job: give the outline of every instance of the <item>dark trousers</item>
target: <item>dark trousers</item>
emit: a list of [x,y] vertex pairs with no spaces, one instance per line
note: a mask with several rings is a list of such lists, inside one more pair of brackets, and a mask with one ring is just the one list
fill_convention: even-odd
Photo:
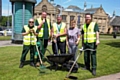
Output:
[[23,49],[21,58],[21,62],[24,62],[26,58],[26,56],[29,50],[30,50],[30,62],[34,62],[35,49],[35,45],[23,45]]
[[[57,41],[58,51],[60,50],[61,55],[62,54],[66,54],[66,41],[63,42]],[[55,46],[56,43],[52,42],[52,50],[54,54],[57,54],[56,44]]]
[[[96,51],[84,51],[84,60],[86,68],[90,68],[90,60],[91,60],[92,69],[96,69],[97,64],[96,57]],[[84,45],[84,49],[96,49],[97,47],[95,43],[85,43]],[[90,58],[91,58],[92,59],[90,59]]]
[[[38,39],[38,42],[39,40],[41,44],[38,48],[38,49],[40,53],[41,59],[43,59],[45,54],[45,51],[48,45],[48,39]],[[37,63],[39,60],[39,56],[37,56]]]

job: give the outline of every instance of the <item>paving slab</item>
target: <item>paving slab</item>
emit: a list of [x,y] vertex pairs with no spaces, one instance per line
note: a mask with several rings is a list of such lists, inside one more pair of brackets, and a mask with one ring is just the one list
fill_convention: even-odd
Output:
[[120,80],[120,73],[115,73],[117,74],[106,75],[108,76],[103,76],[95,78],[87,79],[90,80]]

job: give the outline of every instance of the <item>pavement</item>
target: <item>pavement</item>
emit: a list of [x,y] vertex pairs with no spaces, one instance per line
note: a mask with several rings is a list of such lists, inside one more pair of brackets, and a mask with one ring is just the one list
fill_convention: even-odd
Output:
[[0,41],[0,47],[13,46],[22,46],[22,44],[15,44],[11,43],[11,40],[7,40],[9,41]]
[[90,80],[120,80],[120,73],[115,73],[117,74],[112,74],[108,75],[95,78],[87,79]]
[[[120,80],[120,71],[119,73],[113,74],[108,75],[95,78],[87,79],[90,80]],[[21,44],[15,44],[11,43],[10,39],[9,41],[0,41],[0,47],[13,46],[24,46]],[[50,42],[50,44],[51,44],[51,43]]]

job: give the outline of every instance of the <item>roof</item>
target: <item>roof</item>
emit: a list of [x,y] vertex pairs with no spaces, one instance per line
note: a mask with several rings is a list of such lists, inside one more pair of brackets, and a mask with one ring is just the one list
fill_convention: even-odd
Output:
[[88,13],[94,14],[99,8],[90,8],[88,9],[87,9],[83,12]]
[[113,19],[110,23],[111,26],[120,26],[120,16],[116,16],[114,17],[113,18]]
[[73,5],[71,5],[69,6],[64,10],[66,11],[79,12],[82,10],[78,7]]
[[97,8],[89,8],[84,11],[84,9],[80,9],[80,8],[76,6],[71,5],[69,6],[64,10],[67,11],[71,11],[83,13],[89,13],[93,14],[101,7]]
[[37,3],[37,1],[35,0],[10,0],[10,2],[18,2],[23,1],[33,3]]
[[71,9],[82,10],[77,6],[71,5],[67,7],[67,9]]

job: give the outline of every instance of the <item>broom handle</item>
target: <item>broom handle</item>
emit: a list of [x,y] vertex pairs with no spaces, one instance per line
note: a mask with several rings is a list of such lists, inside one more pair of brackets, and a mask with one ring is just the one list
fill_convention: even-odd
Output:
[[58,51],[57,39],[56,40],[55,44],[56,48],[57,54],[59,54]]
[[92,51],[97,51],[93,49],[88,49],[82,50],[80,49],[79,48],[80,52],[73,64],[68,73],[66,77],[70,77],[69,76],[73,68],[79,57],[82,52],[83,51],[89,50]]
[[82,52],[80,52],[73,64],[68,73],[66,77],[68,78],[73,68],[79,57]]
[[[55,47],[57,52],[57,54],[59,54],[58,51],[57,39],[56,36],[55,38],[53,34],[53,38],[52,36],[53,40],[54,44],[55,43]],[[55,41],[55,42],[54,42],[54,41]]]
[[78,49],[81,51],[96,51],[96,49]]
[[36,47],[38,54],[40,61],[41,65],[42,64],[42,60],[38,49],[37,44]]

